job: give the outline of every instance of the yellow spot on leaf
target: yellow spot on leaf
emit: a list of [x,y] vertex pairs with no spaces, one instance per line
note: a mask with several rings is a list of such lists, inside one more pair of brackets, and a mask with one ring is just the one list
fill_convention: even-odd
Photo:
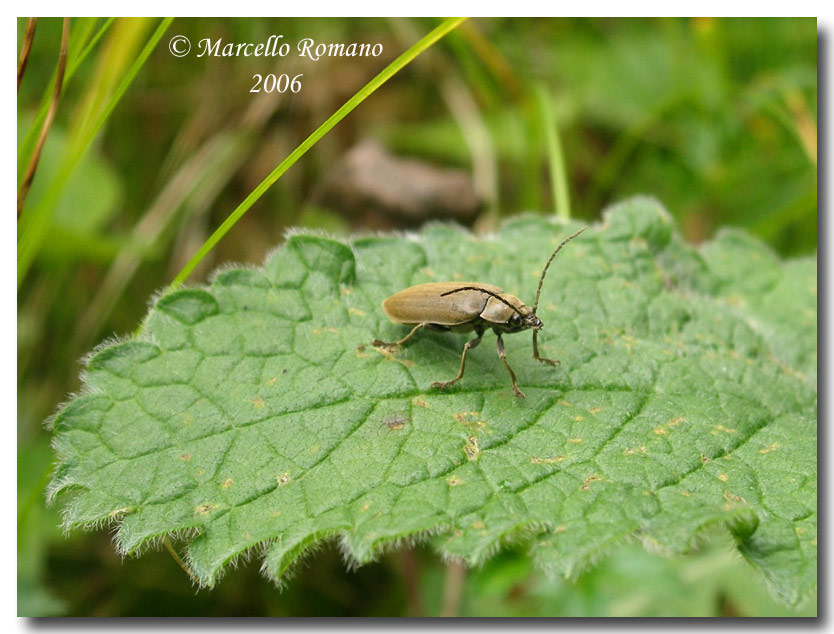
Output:
[[207,515],[207,514],[219,507],[217,505],[209,504],[203,504],[195,507],[195,512],[202,515]]
[[761,449],[759,452],[761,454],[766,454],[770,452],[774,451],[779,448],[779,442],[775,442],[766,448]]
[[588,410],[590,413],[595,414],[599,413],[605,409],[599,405]]
[[726,473],[722,473],[717,476],[721,481],[726,482],[728,481],[729,477]]
[[184,454],[180,456],[180,459],[187,462],[191,460],[192,456],[189,454]]
[[647,450],[646,446],[642,446],[633,449],[629,448],[625,449],[624,455],[643,454],[647,454]]
[[270,386],[274,386],[277,381],[277,377],[271,377],[267,382],[268,385]]
[[221,488],[225,489],[229,488],[233,483],[233,479],[230,478],[226,480],[221,484]]
[[461,479],[457,476],[454,475],[450,477],[447,480],[448,485],[452,487],[461,485],[465,484],[465,481]]
[[578,444],[582,442],[584,440],[581,438],[568,438],[567,441],[574,444]]
[[256,398],[251,401],[255,408],[257,409],[261,409],[265,407],[265,404],[263,400],[259,398]]
[[348,308],[348,313],[356,316],[363,317],[365,316],[365,312],[359,309],[352,307]]
[[573,404],[566,400],[562,399],[558,401],[557,400],[557,404],[569,407],[571,407],[574,405]]
[[561,533],[565,532],[567,530],[565,526],[564,525],[560,525],[556,527],[554,532],[558,534]]
[[469,436],[468,441],[464,448],[464,452],[466,456],[468,461],[473,461],[477,460],[480,452],[478,444],[478,438],[475,436]]
[[585,479],[583,484],[579,489],[586,491],[590,490],[590,484],[594,482],[603,479],[599,476],[594,474]]
[[564,459],[564,456],[560,456],[550,457],[547,458],[531,457],[531,463],[536,464],[551,464],[555,463],[560,462]]
[[722,425],[716,425],[710,433],[713,435],[717,435],[720,431],[729,434],[737,433],[737,429],[728,428]]
[[277,476],[277,482],[279,487],[283,487],[290,483],[291,479],[288,471],[284,473]]
[[654,429],[653,432],[658,435],[664,435],[669,434],[667,430],[661,426]]
[[481,521],[480,520],[476,520],[471,526],[475,529],[479,530],[485,528],[485,524]]
[[573,418],[573,420],[576,422],[580,422],[584,420],[584,417],[580,415],[578,415]]
[[482,430],[487,424],[481,420],[477,420],[480,415],[480,412],[474,411],[468,411],[466,412],[460,412],[453,414],[453,416],[457,422],[462,423],[466,428]]

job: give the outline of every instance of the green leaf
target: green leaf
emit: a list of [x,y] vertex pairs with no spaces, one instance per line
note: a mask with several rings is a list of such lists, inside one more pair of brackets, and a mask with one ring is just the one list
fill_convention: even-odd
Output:
[[408,330],[385,319],[379,302],[411,284],[445,279],[487,281],[532,303],[541,267],[557,243],[578,226],[532,216],[509,222],[497,235],[480,239],[454,226],[431,225],[418,234],[356,238],[348,244],[313,235],[294,235],[259,269],[225,269],[208,288],[175,291],[156,301],[138,338],[101,347],[87,362],[86,393],[71,400],[53,419],[59,461],[50,492],[71,497],[63,509],[66,527],[115,524],[118,550],[130,555],[170,533],[186,540],[186,559],[200,583],[212,586],[229,563],[250,550],[263,559],[263,572],[277,581],[320,540],[338,538],[351,563],[366,563],[391,544],[431,536],[443,555],[478,565],[508,542],[523,544],[545,572],[573,576],[622,541],[637,539],[653,552],[688,553],[707,529],[725,526],[748,561],[760,570],[774,593],[795,604],[816,585],[816,363],[815,260],[780,261],[761,244],[739,233],[726,233],[699,251],[681,242],[667,213],[650,199],[636,199],[608,210],[603,223],[588,230],[561,251],[545,280],[540,307],[542,354],[562,360],[555,369],[532,360],[529,333],[505,336],[507,357],[527,398],[517,399],[490,339],[469,354],[464,379],[444,393],[429,384],[455,376],[464,336],[424,330],[395,355],[372,348],[370,340],[401,338]]

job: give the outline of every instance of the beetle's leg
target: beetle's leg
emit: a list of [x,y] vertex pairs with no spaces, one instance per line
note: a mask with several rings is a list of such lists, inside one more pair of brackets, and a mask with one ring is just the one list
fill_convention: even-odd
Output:
[[498,354],[510,375],[511,377],[513,391],[516,397],[524,398],[525,396],[522,391],[518,388],[515,374],[514,373],[506,360],[506,357],[501,334],[497,332],[497,346]]
[[537,342],[537,337],[538,331],[533,329],[533,355],[534,359],[547,363],[552,366],[560,363],[559,360],[555,360],[547,358],[541,357],[539,354]]
[[477,346],[481,341],[483,334],[483,330],[481,330],[477,332],[477,337],[466,343],[463,349],[460,367],[458,374],[454,379],[448,381],[438,382],[433,382],[430,387],[444,389],[452,386],[463,376],[467,351]]
[[426,326],[428,323],[420,323],[415,326],[407,335],[400,340],[396,342],[384,342],[378,339],[373,340],[371,343],[374,347],[382,347],[393,348],[401,346],[407,341],[420,329]]

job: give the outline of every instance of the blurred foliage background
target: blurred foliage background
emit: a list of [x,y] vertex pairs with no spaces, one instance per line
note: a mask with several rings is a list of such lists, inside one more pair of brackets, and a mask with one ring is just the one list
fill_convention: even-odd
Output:
[[[815,615],[815,598],[796,611],[774,603],[760,580],[718,532],[692,557],[667,560],[625,545],[574,583],[547,580],[533,569],[522,550],[509,549],[475,572],[442,564],[427,544],[386,554],[375,564],[348,572],[334,543],[313,554],[281,593],[258,574],[258,561],[243,563],[211,591],[195,591],[186,575],[164,549],[122,562],[103,531],[62,535],[58,510],[43,507],[52,456],[43,422],[68,394],[80,388],[79,359],[104,338],[132,333],[146,313],[149,298],[170,281],[213,230],[291,150],[398,54],[439,23],[430,19],[175,19],[111,111],[112,97],[160,23],[159,19],[72,19],[68,76],[18,227],[40,214],[42,238],[18,273],[18,607],[20,615],[475,615]],[[197,284],[217,265],[232,261],[259,264],[292,225],[341,233],[414,227],[431,218],[450,218],[486,232],[510,214],[559,212],[594,221],[606,205],[637,193],[656,196],[677,219],[686,238],[697,245],[725,226],[744,227],[787,257],[816,252],[817,27],[816,19],[470,19],[382,87],[285,174],[237,225],[191,276]],[[302,37],[321,42],[380,42],[385,52],[378,57],[302,59],[294,53],[284,58],[172,56],[167,43],[175,34],[235,42],[263,42],[278,33],[293,47]],[[39,19],[18,98],[18,147],[38,138],[38,108],[48,100],[60,50],[62,19]],[[299,94],[250,94],[254,73],[304,74]],[[27,154],[19,150],[18,181],[27,167]],[[18,19],[19,50],[27,19]],[[89,52],[74,68],[81,43]]]

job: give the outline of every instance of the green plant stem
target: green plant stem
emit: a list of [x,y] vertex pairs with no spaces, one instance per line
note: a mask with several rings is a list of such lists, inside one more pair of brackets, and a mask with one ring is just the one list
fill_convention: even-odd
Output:
[[267,176],[225,220],[206,241],[177,275],[167,290],[170,291],[180,287],[196,267],[236,223],[269,188],[300,158],[345,117],[389,79],[444,36],[463,22],[467,18],[447,18],[437,27],[397,58],[354,95],[308,137]]
[[[94,25],[95,19],[81,19],[73,22],[73,40],[70,44],[65,75],[63,82],[65,92],[76,70],[95,46],[116,18],[108,18],[91,39],[87,42],[88,35]],[[18,187],[20,187],[24,173],[23,168],[30,160],[40,130],[47,115],[55,82],[57,78],[57,68],[53,73],[41,100],[37,115],[18,148]],[[78,48],[81,52],[76,54]]]
[[59,105],[66,67],[69,38],[70,17],[65,17],[63,21],[62,36],[60,47],[58,64],[52,99],[42,125],[41,132],[18,192],[17,207],[17,214],[19,218],[37,168],[44,145]]
[[565,162],[551,97],[545,86],[539,84],[536,88],[536,95],[538,99],[543,123],[545,140],[547,149],[551,188],[555,214],[565,220],[570,220],[571,214],[569,190]]
[[176,552],[169,540],[168,535],[163,538],[163,544],[167,551],[177,563],[186,573],[191,581],[195,583],[199,583],[194,574],[188,566]]
[[17,81],[17,86],[18,92],[28,61],[30,52],[36,29],[38,18],[28,18],[26,26],[18,64]]

